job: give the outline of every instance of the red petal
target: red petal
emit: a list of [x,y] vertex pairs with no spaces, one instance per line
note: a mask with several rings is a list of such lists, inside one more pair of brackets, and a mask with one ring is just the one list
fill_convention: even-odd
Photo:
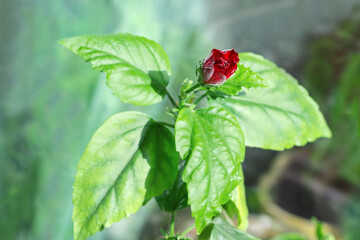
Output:
[[218,72],[214,72],[214,74],[206,81],[203,82],[206,84],[213,84],[220,85],[224,83],[227,79],[226,76]]
[[213,49],[208,57],[204,60],[203,69],[203,75],[204,83],[209,84],[222,84],[227,79],[236,71],[237,67],[237,63],[239,62],[239,58],[238,54],[234,49],[226,50],[222,51],[217,49]]

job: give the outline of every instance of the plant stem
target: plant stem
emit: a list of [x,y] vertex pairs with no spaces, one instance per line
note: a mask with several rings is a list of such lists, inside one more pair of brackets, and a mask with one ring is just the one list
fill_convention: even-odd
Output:
[[171,236],[175,236],[175,212],[176,211],[172,212],[171,218],[170,231]]
[[158,121],[158,123],[159,123],[166,126],[173,128],[175,128],[175,126],[174,125],[169,123],[163,122],[159,121],[161,122]]
[[181,235],[184,236],[188,233],[195,228],[195,224],[191,226],[184,230]]
[[194,103],[196,105],[205,97],[207,96],[208,92],[206,92],[198,98]]
[[178,105],[171,95],[167,89],[164,90],[166,90],[166,94],[168,97],[170,101],[173,105],[174,107],[178,108],[179,106]]
[[202,85],[199,83],[198,83],[194,85],[186,91],[185,92],[185,93],[189,93],[193,91],[200,86]]
[[226,211],[227,210],[223,210],[221,213],[221,216],[225,217],[224,218],[230,225],[235,226],[235,225],[231,217],[230,217]]

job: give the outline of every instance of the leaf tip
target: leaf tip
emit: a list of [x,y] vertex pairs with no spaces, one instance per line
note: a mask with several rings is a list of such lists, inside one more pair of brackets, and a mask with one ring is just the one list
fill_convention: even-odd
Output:
[[58,44],[59,44],[74,52],[75,52],[74,47],[74,43],[80,38],[78,37],[67,37],[69,38],[65,38],[58,40]]
[[328,138],[332,138],[332,132],[328,126],[327,125],[324,131],[323,137]]
[[59,40],[58,41],[57,43],[67,48],[69,48],[69,46],[68,41],[69,43],[68,38],[64,38]]

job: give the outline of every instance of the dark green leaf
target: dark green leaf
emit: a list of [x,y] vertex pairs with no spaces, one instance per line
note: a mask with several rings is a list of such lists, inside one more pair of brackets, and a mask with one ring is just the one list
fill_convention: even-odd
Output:
[[266,149],[281,150],[290,148],[294,146],[301,146],[320,137],[330,137],[331,133],[317,105],[304,88],[298,84],[296,80],[284,71],[271,62],[258,55],[250,53],[241,53],[239,55],[244,65],[260,75],[264,79],[271,84],[272,87],[262,88],[255,88],[244,90],[244,93],[237,96],[219,97],[215,97],[209,101],[211,105],[224,107],[236,116],[240,123],[244,132],[246,145],[252,147],[258,147]]
[[240,173],[241,163],[244,157],[244,143],[243,134],[240,126],[235,117],[223,108],[215,107],[210,107],[196,110],[185,108],[181,110],[177,119],[175,129],[176,147],[180,154],[181,158],[188,161],[183,174],[183,179],[187,184],[188,194],[193,216],[195,217],[195,222],[198,234],[204,229],[214,216],[218,215],[221,210],[221,205],[225,204],[230,198],[230,194],[240,182]]
[[149,198],[162,192],[166,189],[171,187],[177,175],[177,169],[178,157],[175,151],[173,136],[166,128],[150,119],[147,115],[137,112],[125,112],[114,115],[110,118],[96,131],[88,145],[79,163],[73,193],[74,210],[73,214],[74,226],[74,235],[77,240],[84,239],[105,227],[109,227],[113,223],[137,211],[145,200],[145,196]]
[[248,67],[244,66],[241,59],[240,60],[239,64],[238,62],[238,67],[235,73],[216,90],[218,90],[227,94],[232,95],[237,95],[242,89],[242,87],[249,88],[247,89],[254,87],[267,87],[268,83],[263,79],[257,73],[253,71]]
[[173,212],[180,209],[184,208],[188,206],[188,202],[187,204],[188,199],[186,185],[183,181],[182,179],[182,175],[185,163],[183,160],[179,167],[179,170],[177,178],[174,184],[171,189],[167,190],[162,194],[156,198],[157,201],[161,209],[168,212]]
[[149,105],[154,104],[162,100],[166,93],[165,88],[167,86],[171,72],[169,61],[165,51],[155,42],[142,37],[126,34],[119,33],[119,34],[100,36],[82,36],[69,38],[61,40],[60,43],[87,61],[91,62],[95,70],[102,71],[107,73],[107,85],[113,90],[113,94],[121,98],[123,102],[130,103],[137,105]]
[[225,221],[221,218],[215,218],[212,222],[214,226],[212,230],[210,240],[261,240],[244,232],[230,225]]
[[167,128],[162,125],[158,123],[154,122],[144,138],[143,142],[140,146],[140,150],[144,158],[147,159],[150,166],[151,167],[147,177],[145,185],[146,191],[145,202],[149,201],[152,197],[157,196],[163,193],[165,189],[169,189],[173,184],[178,174],[178,154],[176,151],[174,136]]

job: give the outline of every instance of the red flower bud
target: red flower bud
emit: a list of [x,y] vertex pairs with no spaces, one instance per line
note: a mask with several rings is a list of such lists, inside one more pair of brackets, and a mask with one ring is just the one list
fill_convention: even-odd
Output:
[[202,70],[202,74],[203,80],[205,84],[212,84],[221,85],[235,72],[237,68],[237,64],[239,61],[238,53],[234,49],[221,51],[217,49],[213,49],[210,54],[203,62]]

